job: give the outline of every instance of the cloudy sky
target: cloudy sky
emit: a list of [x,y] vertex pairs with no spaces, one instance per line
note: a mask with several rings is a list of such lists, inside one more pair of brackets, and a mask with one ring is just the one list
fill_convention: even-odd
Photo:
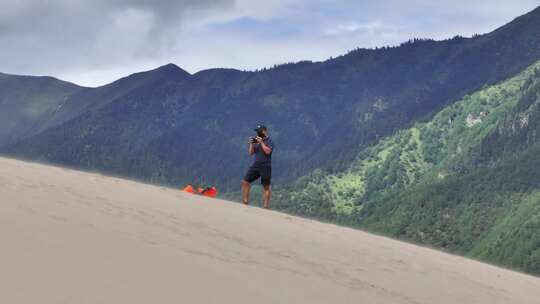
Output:
[[95,86],[104,84],[131,73],[149,69],[171,62],[192,73],[214,67],[227,67],[251,70],[279,63],[303,60],[324,60],[355,48],[394,45],[414,37],[442,39],[457,35],[468,36],[477,33],[486,33],[535,8],[540,4],[537,0],[137,0],[0,0],[0,72],[33,75],[50,75],[86,86]]

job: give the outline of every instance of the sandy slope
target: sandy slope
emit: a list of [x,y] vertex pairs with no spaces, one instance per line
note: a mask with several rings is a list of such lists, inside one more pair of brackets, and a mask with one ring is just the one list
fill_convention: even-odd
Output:
[[0,303],[430,303],[540,303],[540,279],[487,265],[481,263],[353,230],[218,200],[206,199],[174,190],[141,184],[116,178],[0,158]]

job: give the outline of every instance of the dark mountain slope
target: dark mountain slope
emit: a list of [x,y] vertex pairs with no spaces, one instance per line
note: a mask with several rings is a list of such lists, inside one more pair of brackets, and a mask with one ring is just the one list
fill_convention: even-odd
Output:
[[181,82],[191,75],[173,64],[169,64],[158,68],[143,72],[136,73],[100,87],[82,90],[71,96],[66,101],[63,107],[52,115],[43,125],[41,130],[57,125],[70,120],[84,113],[96,110],[106,105],[131,93],[136,90],[140,91],[150,90],[155,86],[163,82]]
[[85,89],[82,87],[50,77],[19,76],[0,73],[0,147],[4,144],[11,143],[22,137],[36,134],[35,130],[40,128],[38,122],[51,116],[60,109],[69,97]]
[[134,74],[104,86],[96,88],[89,88],[81,87],[49,77],[16,76],[14,75],[0,74],[0,133],[0,147],[39,133],[51,127],[59,125],[84,113],[95,110],[139,88],[149,88],[164,81],[181,81],[189,77],[188,73],[174,65],[170,64],[154,70]]

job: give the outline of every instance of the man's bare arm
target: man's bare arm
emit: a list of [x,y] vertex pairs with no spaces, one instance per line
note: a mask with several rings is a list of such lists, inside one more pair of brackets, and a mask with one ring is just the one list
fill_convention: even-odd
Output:
[[248,153],[250,156],[254,154],[255,153],[254,149],[254,145],[251,140],[250,138],[248,148]]
[[272,148],[267,146],[262,139],[263,138],[258,137],[257,139],[259,143],[261,146],[262,150],[266,155],[270,155],[272,151]]

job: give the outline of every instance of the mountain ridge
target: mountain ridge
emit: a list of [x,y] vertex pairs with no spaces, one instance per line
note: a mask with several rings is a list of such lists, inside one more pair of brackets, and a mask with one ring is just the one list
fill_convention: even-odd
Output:
[[[276,64],[272,67],[263,67],[250,70],[243,70],[232,68],[224,68],[218,67],[200,70],[192,74],[183,69],[176,64],[171,62],[146,71],[136,72],[100,86],[97,87],[105,86],[122,79],[139,74],[155,71],[165,68],[169,68],[178,70],[184,72],[189,75],[193,76],[199,73],[203,73],[215,70],[225,70],[236,71],[244,73],[251,73],[261,71],[268,71],[273,69],[306,64],[318,64],[336,60],[340,58],[354,53],[378,50],[382,48],[387,48],[391,49],[400,47],[397,45],[395,46],[380,46],[369,48],[358,48],[332,57],[328,59],[318,61],[306,60],[302,60],[295,62]],[[514,19],[490,32],[479,34],[475,34],[471,37],[466,37],[458,35],[451,38],[436,39],[426,38],[412,38],[409,40],[414,40],[432,43],[460,40],[468,40],[472,38],[484,37],[508,30],[508,28],[518,28],[531,26],[528,24],[522,24],[520,23],[533,22],[538,22],[537,19],[540,15],[540,5],[538,7]],[[37,75],[27,75],[8,73],[0,71],[0,75],[11,76],[34,77],[50,77],[65,82],[71,83],[81,87],[86,87],[68,80],[46,75],[41,76]],[[401,45],[405,44],[407,42],[402,42]]]

